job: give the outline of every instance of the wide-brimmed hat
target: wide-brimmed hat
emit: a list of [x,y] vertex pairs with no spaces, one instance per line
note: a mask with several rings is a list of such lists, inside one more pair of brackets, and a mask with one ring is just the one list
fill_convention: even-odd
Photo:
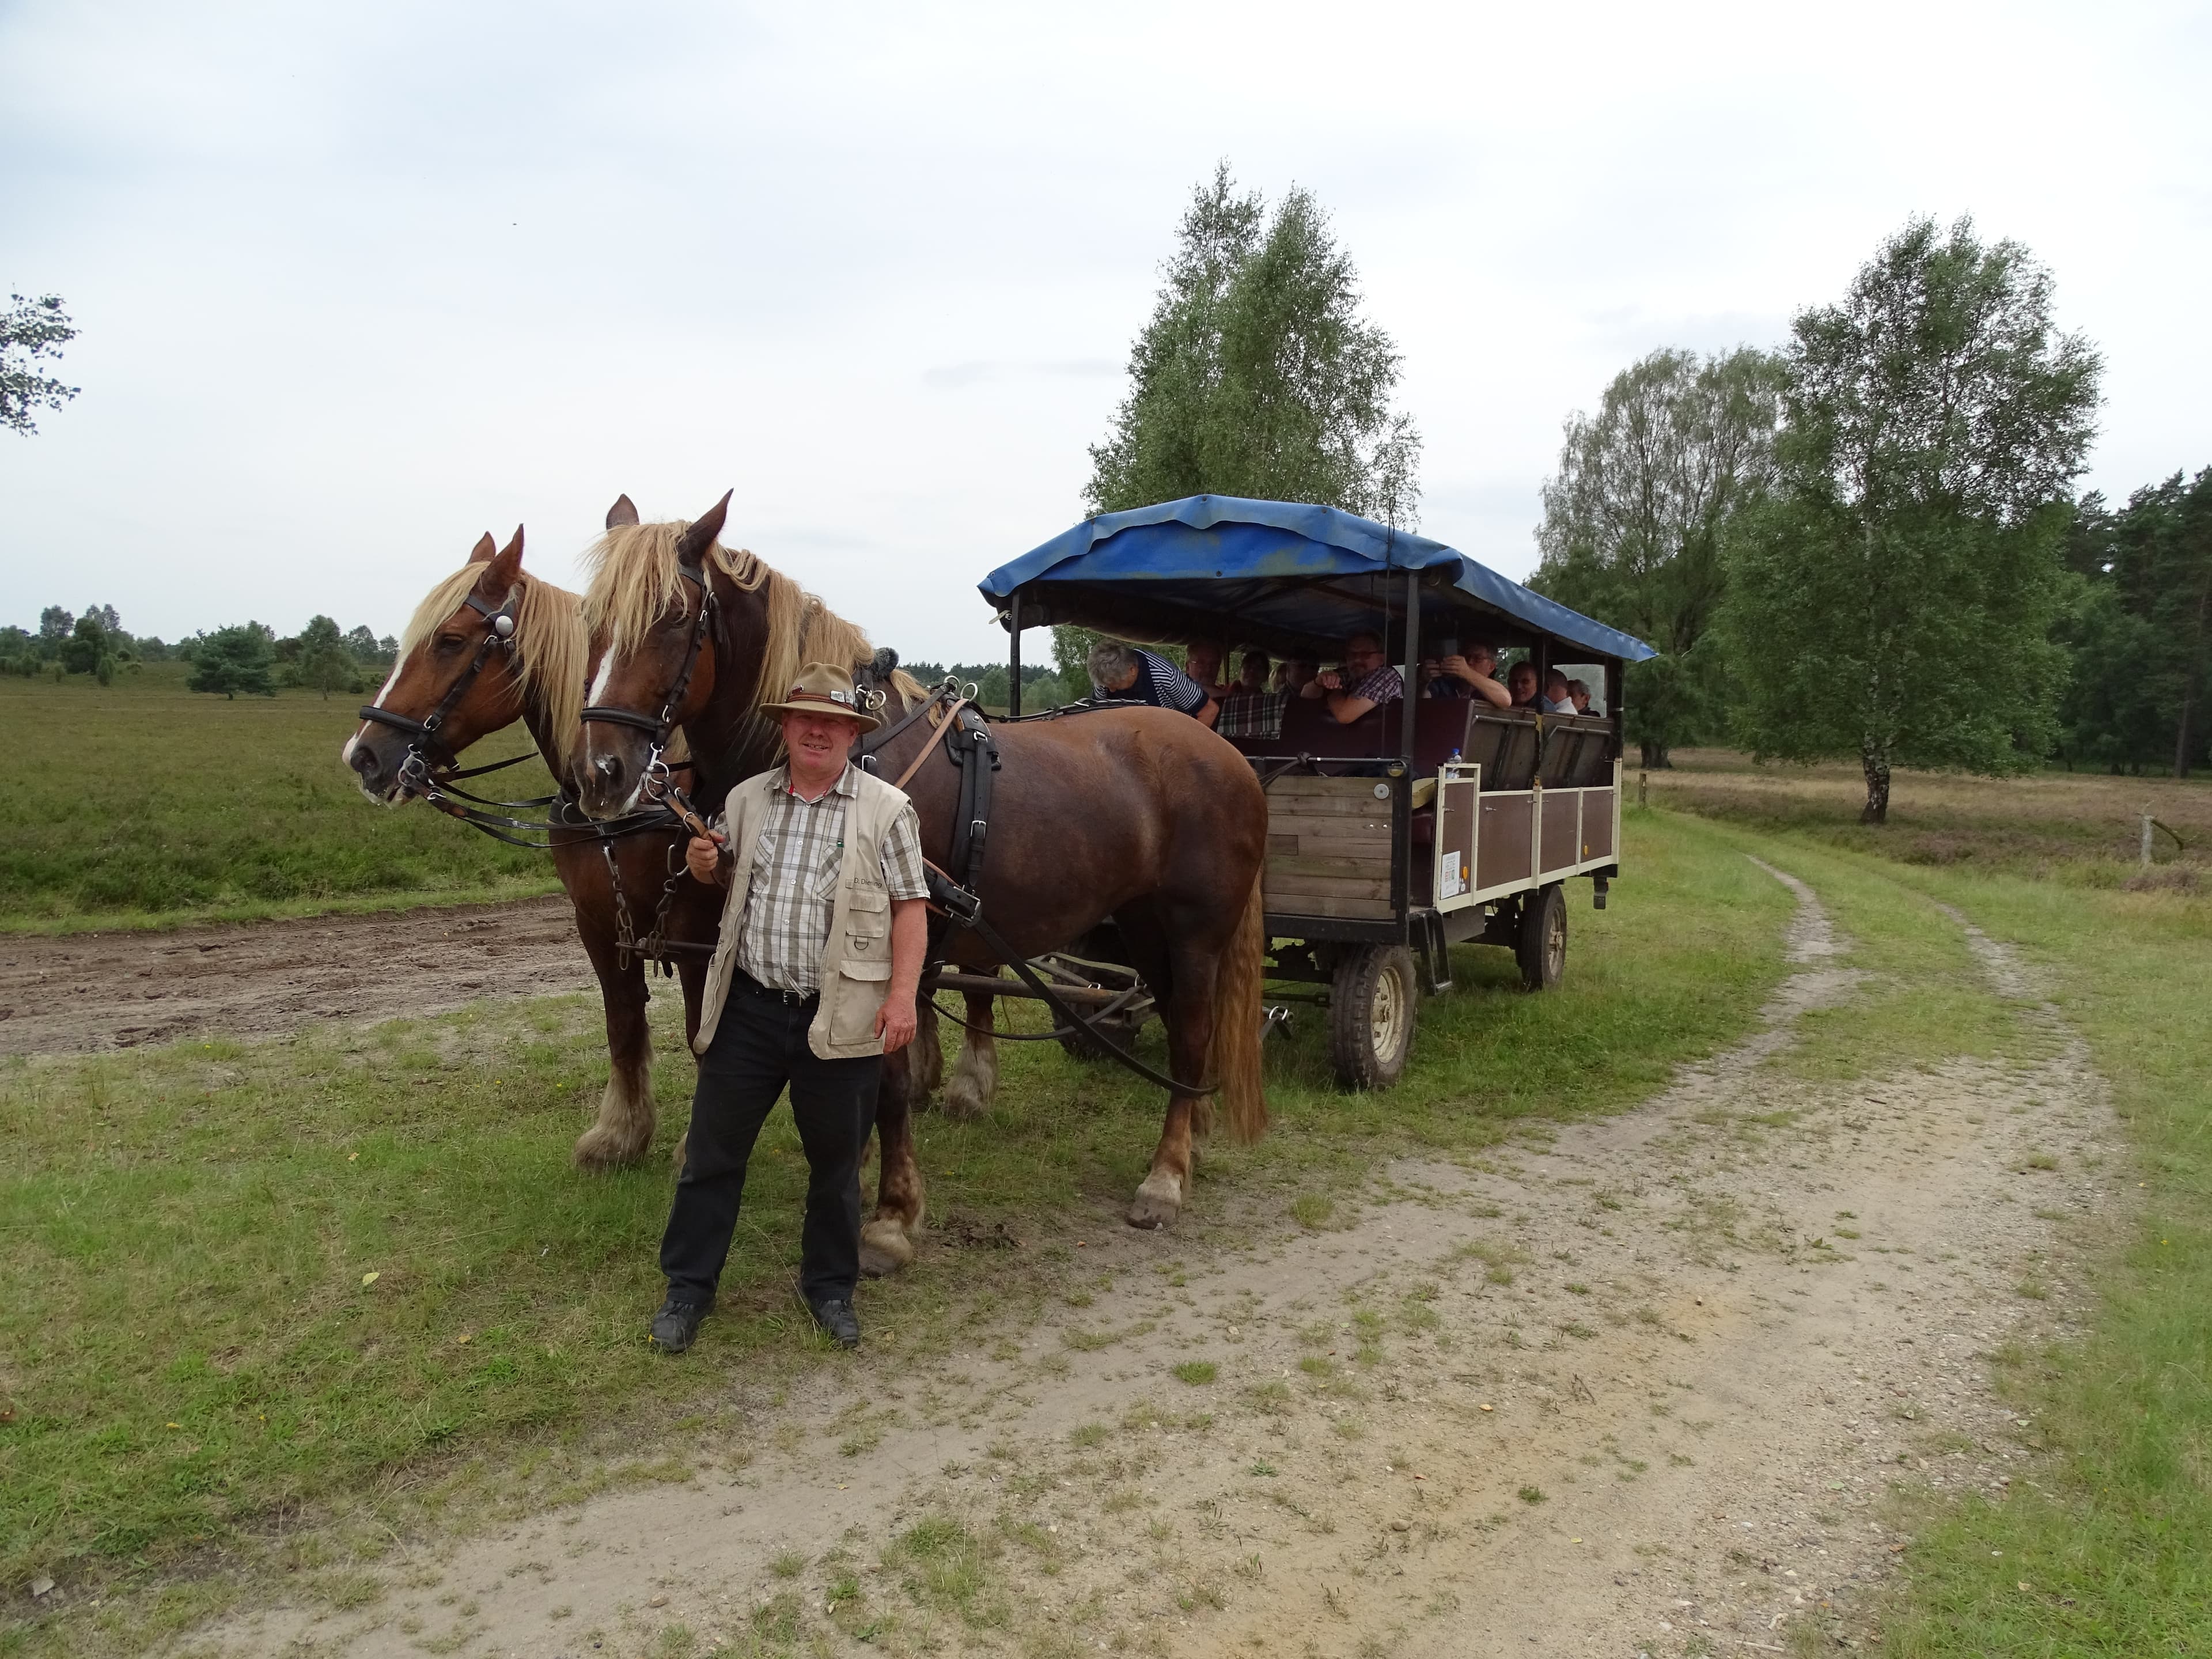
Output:
[[882,723],[878,716],[862,707],[849,672],[831,663],[817,662],[804,665],[786,700],[761,705],[766,711],[836,715],[874,727]]

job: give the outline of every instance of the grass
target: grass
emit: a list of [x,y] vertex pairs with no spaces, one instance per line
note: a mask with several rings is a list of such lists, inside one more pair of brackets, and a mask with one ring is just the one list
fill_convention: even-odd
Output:
[[[2212,977],[2212,902],[2195,896],[2193,863],[2212,790],[2167,780],[2039,778],[2010,785],[1909,777],[1900,781],[1890,832],[1864,830],[1850,821],[1856,805],[1821,776],[1736,782],[1747,769],[1714,768],[1709,776],[1668,781],[1658,796],[1781,839],[1777,856],[1814,882],[1848,927],[1848,905],[1948,903],[2041,969],[2067,1021],[2085,1038],[2137,1155],[2128,1181],[2142,1206],[2103,1242],[2099,1310],[2088,1335],[2073,1344],[1996,1356],[1994,1375],[2049,1460],[2000,1502],[1973,1496],[1917,1507],[1906,1585],[1886,1614],[1886,1650],[1897,1659],[1944,1659],[1989,1654],[2120,1656],[2207,1651],[2212,1643],[2212,1032],[2203,988]],[[2123,847],[2109,820],[2146,799],[2191,842],[2191,859],[2162,866],[2153,882],[2135,880],[2131,823]],[[1973,1048],[1988,1028],[1977,1012],[1951,1052]],[[1832,1037],[1829,1063],[1856,1063],[1849,1039]],[[2032,1301],[2050,1294],[2041,1278],[2026,1277],[2015,1288]]]
[[[76,929],[494,898],[556,890],[544,857],[498,843],[419,806],[386,811],[365,802],[337,758],[340,745],[356,726],[357,699],[299,691],[234,701],[185,691],[186,665],[155,663],[103,689],[86,675],[59,682],[0,676],[0,713],[15,757],[0,793],[0,928]],[[545,793],[551,785],[535,759],[486,780],[483,793],[516,799]],[[471,763],[502,758],[529,748],[520,726],[471,751]]]
[[[623,1455],[672,1423],[713,1423],[765,1374],[823,1363],[787,1304],[805,1168],[787,1116],[763,1133],[716,1319],[680,1366],[645,1349],[642,1322],[660,1293],[653,1261],[689,1072],[659,1069],[663,1122],[652,1164],[596,1180],[575,1174],[566,1155],[605,1075],[597,1006],[567,998],[478,1005],[450,1016],[248,1045],[212,1042],[0,1066],[0,1584],[52,1575],[79,1604],[100,1593],[109,1605],[53,1632],[65,1651],[125,1646],[121,1591],[139,1584],[141,1632],[184,1626],[225,1593],[213,1566],[261,1561],[310,1520],[356,1555],[395,1521],[557,1498],[604,1479],[682,1478],[684,1463]],[[1619,1109],[1650,1092],[1675,1063],[1739,1035],[1778,976],[1786,895],[1693,820],[1632,813],[1626,877],[1603,916],[1577,910],[1567,988],[1547,998],[1522,994],[1504,952],[1460,951],[1456,992],[1427,1003],[1413,1066],[1391,1095],[1343,1095],[1333,1086],[1319,1021],[1270,1048],[1274,1133],[1255,1148],[1208,1147],[1191,1201],[1216,1211],[1231,1191],[1341,1194],[1398,1150],[1473,1155],[1530,1121]],[[1153,1091],[1035,1044],[1004,1048],[999,1103],[977,1124],[923,1118],[920,1152],[937,1216],[965,1215],[1031,1241],[1082,1216],[1115,1217],[1144,1174],[1159,1119]],[[872,1342],[933,1352],[1006,1305],[1066,1293],[1054,1256],[1035,1249],[961,1255],[867,1290]],[[672,997],[652,1004],[663,1053],[679,1052]]]

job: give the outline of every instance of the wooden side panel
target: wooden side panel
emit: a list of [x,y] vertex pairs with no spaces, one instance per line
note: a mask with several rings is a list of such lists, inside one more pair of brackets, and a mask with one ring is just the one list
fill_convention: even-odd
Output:
[[1476,852],[1475,886],[1480,891],[1510,884],[1525,883],[1532,877],[1532,836],[1534,819],[1534,796],[1527,793],[1482,793]]
[[1583,792],[1583,836],[1582,859],[1585,861],[1610,860],[1615,855],[1614,830],[1618,789],[1610,787],[1603,788],[1592,788]]
[[1378,800],[1374,779],[1299,775],[1278,779],[1270,786],[1267,855],[1263,878],[1264,903],[1270,911],[1340,917],[1389,919],[1393,915],[1390,903],[1391,823],[1389,791]]
[[1572,789],[1545,790],[1541,814],[1541,870],[1547,875],[1572,867],[1579,861],[1582,791]]

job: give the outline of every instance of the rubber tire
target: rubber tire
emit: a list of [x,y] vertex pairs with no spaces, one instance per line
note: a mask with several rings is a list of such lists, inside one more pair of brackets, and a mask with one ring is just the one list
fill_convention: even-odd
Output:
[[[1411,952],[1402,945],[1364,947],[1348,951],[1337,964],[1332,984],[1329,1009],[1332,1060],[1339,1085],[1352,1091],[1389,1089],[1399,1080],[1409,1057],[1419,1004],[1419,980]],[[1392,1033],[1385,1038],[1390,1052],[1378,1052],[1376,1027],[1378,1016],[1387,1017]]]
[[1525,989],[1540,991],[1557,989],[1563,981],[1567,937],[1566,907],[1562,884],[1553,883],[1522,897],[1516,950]]
[[[1127,1050],[1133,1050],[1138,1036],[1151,1017],[1150,1012],[1139,1016],[1115,1015],[1097,1022],[1106,1036]],[[1059,1045],[1070,1058],[1091,1063],[1109,1063],[1109,1055],[1085,1032],[1078,1030],[1058,1038]]]

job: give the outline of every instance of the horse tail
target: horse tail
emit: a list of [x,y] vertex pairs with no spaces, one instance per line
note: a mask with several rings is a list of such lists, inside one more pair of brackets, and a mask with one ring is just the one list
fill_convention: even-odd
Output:
[[1256,1140],[1268,1127],[1262,1064],[1263,1007],[1264,907],[1260,874],[1256,871],[1243,915],[1218,963],[1211,1060],[1219,1101],[1233,1139],[1242,1144]]

